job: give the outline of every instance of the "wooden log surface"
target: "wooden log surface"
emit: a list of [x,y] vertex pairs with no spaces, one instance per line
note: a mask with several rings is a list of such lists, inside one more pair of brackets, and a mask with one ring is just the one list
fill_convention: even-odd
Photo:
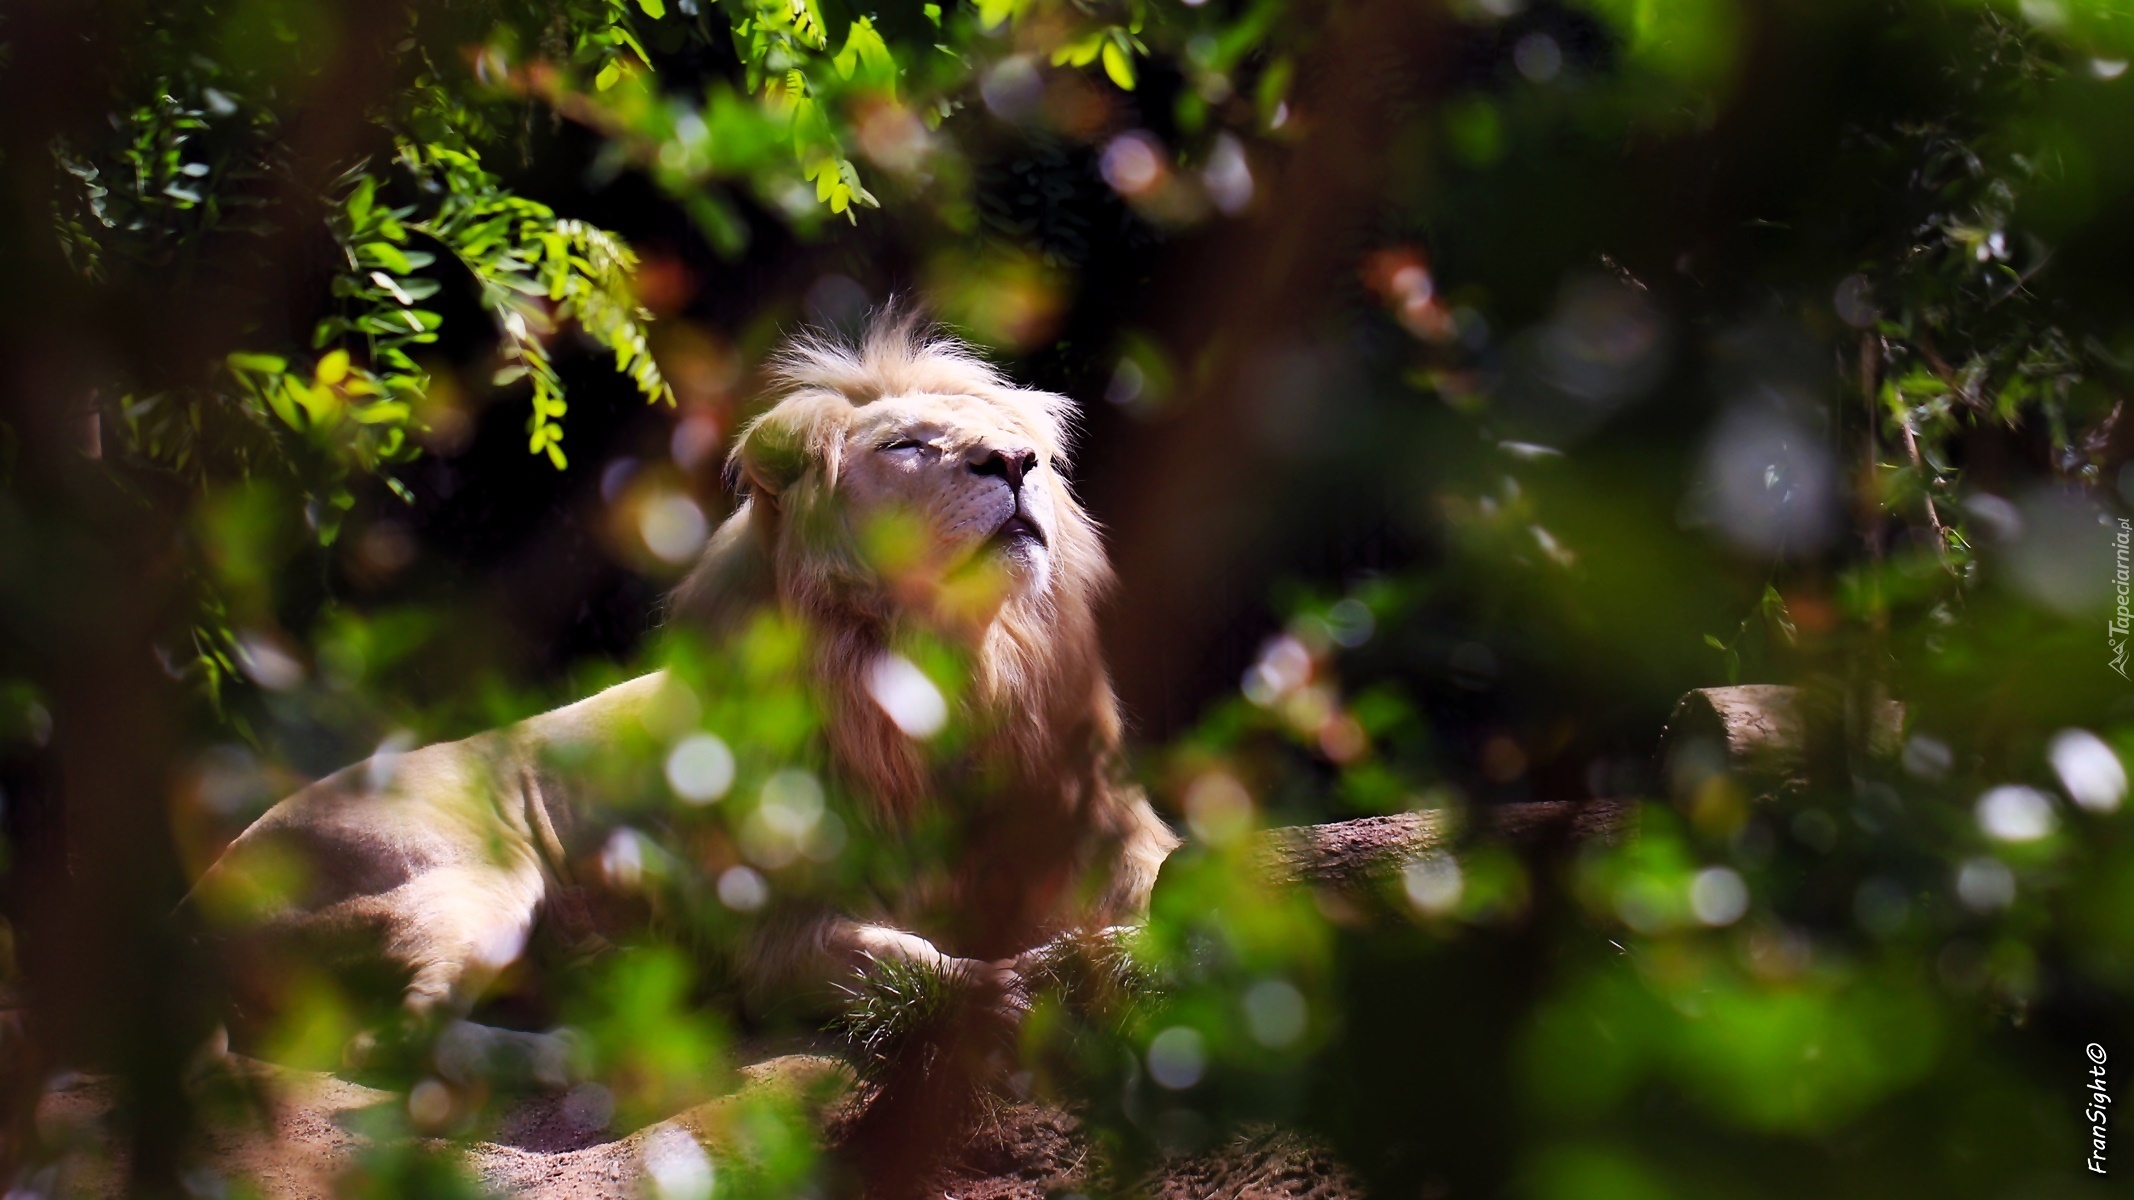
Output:
[[1906,712],[1901,702],[1885,699],[1867,706],[1864,713],[1846,714],[1841,698],[1785,685],[1745,685],[1692,690],[1677,703],[1662,733],[1660,759],[1668,786],[1679,789],[1693,788],[1705,777],[1722,770],[1745,780],[1756,794],[1771,795],[1803,787],[1809,773],[1810,750],[1820,735],[1826,747],[1846,739],[1848,726],[1861,725],[1859,736],[1872,756],[1894,755],[1901,749]]
[[[1803,786],[1813,726],[1821,720],[1842,731],[1844,714],[1817,710],[1815,699],[1801,689],[1782,685],[1746,685],[1690,691],[1678,702],[1660,738],[1659,758],[1669,786],[1680,787],[1717,772],[1732,773],[1765,797]],[[1270,880],[1337,886],[1390,877],[1429,852],[1456,848],[1463,839],[1451,810],[1423,810],[1318,825],[1270,829],[1260,834],[1254,852]],[[1469,813],[1478,840],[1530,844],[1555,839],[1616,841],[1634,834],[1635,804],[1618,798],[1583,801],[1548,801],[1479,806]],[[1873,706],[1864,732],[1870,754],[1894,754],[1901,745],[1906,712],[1902,704],[1886,699]]]
[[[1352,884],[1393,876],[1429,852],[1454,848],[1460,840],[1454,812],[1440,809],[1392,814],[1319,825],[1268,829],[1253,850],[1268,878],[1283,883]],[[1531,844],[1552,839],[1613,841],[1627,833],[1635,807],[1620,799],[1580,802],[1528,802],[1479,807],[1471,813],[1480,840]]]

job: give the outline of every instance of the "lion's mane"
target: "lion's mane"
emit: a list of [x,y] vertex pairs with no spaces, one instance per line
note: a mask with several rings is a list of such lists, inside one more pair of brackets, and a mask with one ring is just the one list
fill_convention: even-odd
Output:
[[[855,345],[811,335],[794,340],[771,363],[774,403],[741,430],[729,463],[745,497],[671,599],[670,620],[709,631],[732,630],[772,603],[804,622],[813,637],[813,679],[824,704],[827,740],[836,767],[885,827],[895,829],[924,812],[945,793],[920,750],[871,699],[866,675],[912,616],[867,568],[835,497],[851,419],[860,408],[880,398],[916,393],[966,395],[983,401],[1050,461],[1063,465],[1071,447],[1073,406],[1064,396],[1016,386],[959,342],[902,315],[878,320]],[[964,773],[997,782],[991,813],[977,821],[957,886],[958,904],[994,905],[997,937],[1005,946],[1061,924],[1054,913],[1091,866],[1106,875],[1075,905],[1101,920],[1119,920],[1144,899],[1157,866],[1176,840],[1116,776],[1122,720],[1103,662],[1094,613],[1113,580],[1096,525],[1055,472],[1049,585],[1037,592],[1013,591],[973,646],[968,718],[984,735]]]

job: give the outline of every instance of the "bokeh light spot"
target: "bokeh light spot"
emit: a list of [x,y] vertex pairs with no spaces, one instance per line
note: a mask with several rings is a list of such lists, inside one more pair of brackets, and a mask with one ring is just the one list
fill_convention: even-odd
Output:
[[711,733],[696,733],[678,741],[668,755],[665,764],[666,779],[676,795],[688,804],[699,805],[715,802],[725,795],[734,781],[736,766],[734,756],[724,741]]
[[1699,871],[1692,881],[1690,891],[1691,908],[1698,920],[1709,926],[1719,927],[1734,924],[1746,913],[1749,901],[1749,891],[1741,876],[1730,868],[1715,866]]
[[1784,413],[1760,406],[1737,407],[1719,422],[1705,451],[1702,477],[1708,500],[1707,514],[1723,536],[1740,549],[1760,557],[1797,556],[1819,549],[1833,536],[1840,516],[1836,488],[1836,471],[1824,438]]
[[1100,169],[1104,179],[1114,190],[1131,199],[1148,195],[1162,185],[1168,173],[1166,157],[1161,147],[1150,134],[1137,130],[1116,136],[1106,147],[1100,161]]
[[1886,878],[1871,878],[1860,885],[1855,894],[1854,905],[1855,918],[1866,932],[1882,938],[1895,937],[1910,920],[1911,900],[1900,885]]
[[1839,283],[1833,294],[1833,307],[1838,317],[1848,325],[1860,329],[1871,329],[1878,319],[1873,296],[1872,286],[1864,275],[1852,274]]
[[715,1175],[712,1161],[694,1136],[678,1126],[664,1123],[651,1132],[643,1146],[643,1158],[652,1193],[656,1200],[708,1200],[712,1193]]
[[1545,33],[1535,32],[1524,37],[1515,45],[1513,53],[1514,64],[1522,76],[1535,83],[1549,83],[1560,74],[1563,64],[1562,50],[1556,40]]
[[675,463],[685,471],[694,471],[713,461],[721,443],[721,434],[717,420],[708,413],[691,413],[677,423],[670,439],[670,455]]
[[260,687],[275,691],[289,690],[302,682],[306,673],[303,663],[283,646],[283,640],[277,635],[253,632],[238,635],[235,645],[235,657],[239,669]]
[[948,717],[947,702],[938,687],[910,660],[900,655],[884,654],[876,659],[866,676],[869,694],[897,727],[910,737],[924,739],[936,735],[945,727]]
[[791,864],[814,843],[825,814],[824,796],[820,783],[806,770],[787,768],[772,774],[763,786],[758,804],[740,829],[740,842],[750,861],[773,871]]
[[2018,885],[2012,871],[2003,863],[1991,857],[1979,856],[1965,860],[1956,872],[1955,886],[1960,900],[1969,908],[1977,912],[1986,913],[2004,909],[2014,902]]
[[2049,758],[2070,799],[2086,810],[2099,813],[2112,812],[2119,808],[2126,794],[2128,782],[2124,766],[2108,744],[2088,730],[2072,728],[2059,732],[2050,743]]
[[718,878],[716,888],[720,901],[729,908],[739,912],[755,912],[764,907],[769,898],[769,884],[760,873],[747,866],[738,865],[725,870]]
[[1906,771],[1922,778],[1937,779],[1943,777],[1953,765],[1953,752],[1946,742],[1926,735],[1915,735],[1906,742],[1900,759]]
[[1233,215],[1243,212],[1251,203],[1255,190],[1255,184],[1242,143],[1232,135],[1226,133],[1217,136],[1203,172],[1203,182],[1210,200],[1223,213]]
[[1149,1074],[1159,1085],[1172,1090],[1186,1090],[1199,1083],[1205,1073],[1206,1061],[1205,1044],[1201,1033],[1189,1027],[1175,1026],[1158,1033],[1152,1040],[1147,1055]]
[[1257,982],[1247,989],[1242,1000],[1248,1031],[1255,1041],[1270,1048],[1280,1049],[1294,1044],[1303,1036],[1308,1024],[1308,1007],[1304,996],[1293,984],[1281,979],[1268,979]]
[[652,498],[639,515],[639,532],[647,548],[663,561],[676,564],[688,563],[702,547],[708,536],[708,523],[702,511],[692,499],[676,492]]
[[1981,828],[1991,837],[2006,842],[2026,842],[2040,839],[2055,831],[2057,820],[2050,798],[2036,789],[2018,785],[2005,785],[1990,790],[1981,797],[1976,806],[1976,817]]
[[1213,845],[1229,844],[1248,831],[1253,823],[1254,804],[1249,793],[1232,775],[1219,771],[1211,771],[1196,778],[1187,790],[1184,799],[1188,825],[1196,838]]
[[1450,854],[1432,850],[1406,867],[1403,873],[1403,888],[1409,900],[1417,910],[1433,917],[1451,913],[1457,906],[1464,890],[1464,875],[1458,863]]
[[419,1130],[436,1131],[445,1127],[452,1117],[453,1101],[450,1090],[440,1079],[426,1078],[415,1084],[409,1093],[407,1103],[410,1120]]
[[604,845],[600,858],[602,873],[610,885],[626,890],[633,890],[641,884],[644,873],[644,839],[635,830],[625,827],[614,831]]
[[1029,57],[1018,55],[1005,58],[985,74],[980,85],[980,95],[988,110],[1002,120],[1018,123],[1028,121],[1036,115],[1043,96],[1042,80]]
[[1329,607],[1326,619],[1330,633],[1334,641],[1345,648],[1355,648],[1367,643],[1375,629],[1375,619],[1369,607],[1355,598],[1346,598]]

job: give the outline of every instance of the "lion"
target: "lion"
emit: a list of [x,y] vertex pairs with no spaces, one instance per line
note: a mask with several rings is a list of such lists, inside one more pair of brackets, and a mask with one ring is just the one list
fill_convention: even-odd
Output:
[[[894,840],[958,789],[983,793],[958,806],[958,855],[937,885],[875,900],[868,911],[799,911],[762,924],[737,961],[743,993],[822,999],[885,959],[999,981],[1048,940],[1132,923],[1144,915],[1159,866],[1179,840],[1120,771],[1121,716],[1100,651],[1095,612],[1112,579],[1098,531],[1066,480],[1073,407],[1067,397],[1016,386],[958,340],[891,313],[850,342],[804,333],[772,359],[773,403],[738,433],[727,472],[741,499],[669,600],[667,621],[717,648],[772,611],[810,633],[805,671],[821,707],[828,768],[863,808],[865,834]],[[231,940],[241,950],[264,946],[387,972],[406,1018],[423,1027],[457,1029],[499,974],[541,937],[600,942],[617,933],[607,879],[585,865],[619,823],[595,778],[569,765],[656,722],[678,683],[660,670],[503,729],[355,764],[284,798],[238,836],[199,881],[198,897],[257,895],[263,878],[297,878]],[[954,763],[935,763],[882,706],[869,683],[897,639],[917,629],[964,649],[972,676],[960,705],[976,735]],[[870,525],[891,518],[916,523],[925,552],[890,575],[861,546]],[[236,1008],[271,988],[278,961],[235,955]],[[556,1055],[536,1049],[536,1075],[555,1083]]]

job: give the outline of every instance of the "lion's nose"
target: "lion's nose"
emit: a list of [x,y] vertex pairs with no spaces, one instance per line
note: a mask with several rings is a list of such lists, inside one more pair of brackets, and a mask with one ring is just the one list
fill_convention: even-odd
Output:
[[1013,491],[1019,491],[1025,475],[1037,467],[1038,457],[1035,451],[1027,448],[1014,447],[1010,448],[994,448],[983,451],[969,463],[971,471],[979,476],[997,476],[1005,479]]

